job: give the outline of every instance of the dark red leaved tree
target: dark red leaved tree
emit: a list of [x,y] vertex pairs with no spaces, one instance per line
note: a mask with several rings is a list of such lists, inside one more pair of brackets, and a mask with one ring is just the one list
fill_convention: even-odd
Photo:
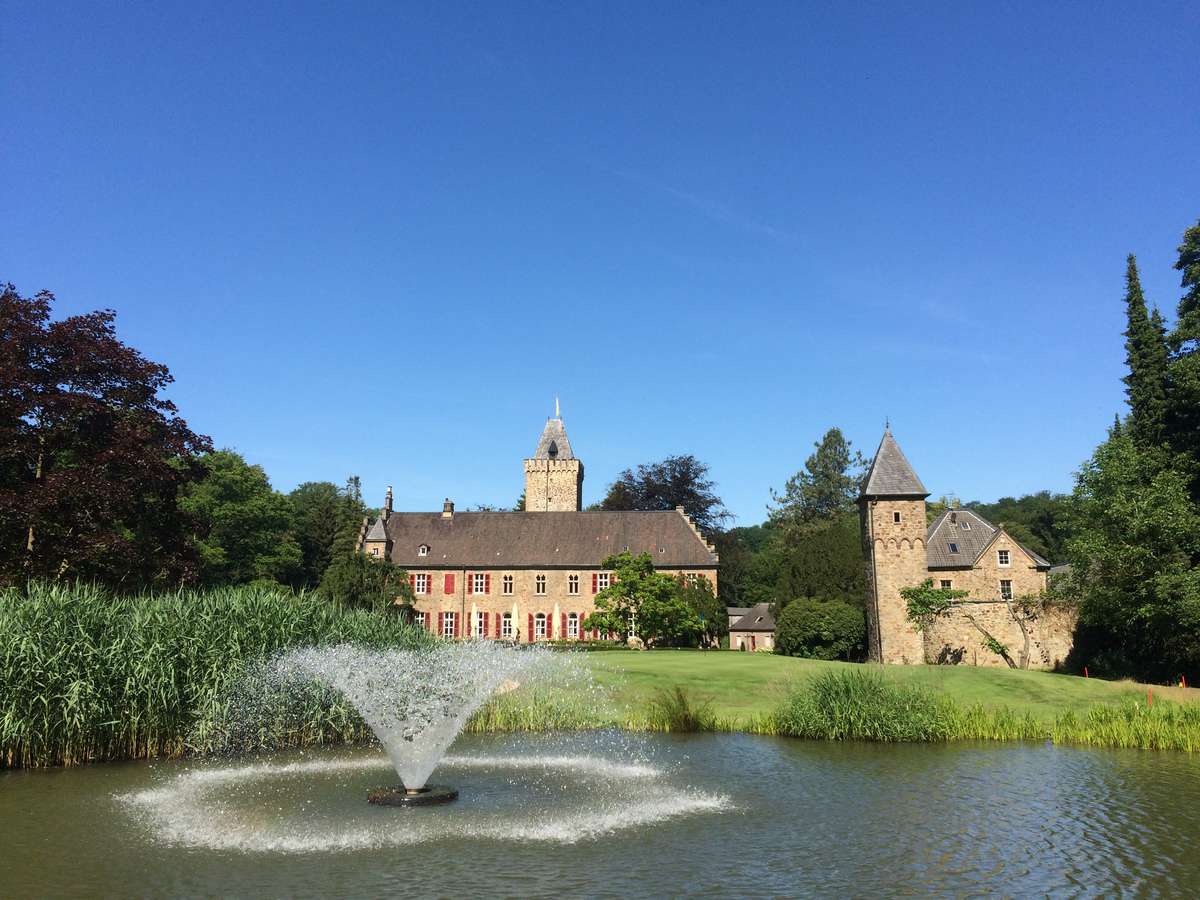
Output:
[[0,287],[0,580],[12,581],[30,577],[79,577],[127,587],[188,581],[196,576],[196,559],[189,537],[194,524],[177,508],[176,495],[180,485],[201,475],[195,456],[212,448],[208,438],[191,432],[173,404],[158,393],[173,380],[168,370],[116,339],[113,310],[103,310],[51,322],[52,293],[22,298],[11,284]]

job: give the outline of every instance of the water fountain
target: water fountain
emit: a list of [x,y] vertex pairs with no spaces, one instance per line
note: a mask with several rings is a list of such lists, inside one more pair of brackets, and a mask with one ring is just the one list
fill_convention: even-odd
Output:
[[276,659],[271,668],[285,680],[315,678],[334,688],[353,704],[385,748],[402,785],[371,790],[366,798],[372,804],[407,807],[446,803],[458,798],[458,790],[444,785],[427,785],[428,779],[469,718],[494,694],[512,689],[539,674],[543,675],[563,661],[550,653],[536,648],[518,650],[487,642],[470,642],[419,650],[377,650],[355,645],[300,648]]

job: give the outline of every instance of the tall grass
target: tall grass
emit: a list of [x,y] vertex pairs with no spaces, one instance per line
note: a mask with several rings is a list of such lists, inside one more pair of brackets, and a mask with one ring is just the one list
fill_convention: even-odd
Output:
[[[201,591],[185,590],[135,596],[116,596],[96,586],[37,583],[0,590],[0,764],[8,766],[69,765],[99,760],[182,754],[189,735],[204,735],[204,723],[222,719],[229,690],[249,664],[289,647],[352,641],[378,647],[413,646],[430,640],[423,632],[403,624],[397,617],[340,609],[319,597],[252,586]],[[343,709],[324,710],[336,720],[318,724],[317,730],[356,728]]]
[[750,723],[749,731],[824,740],[908,741],[939,742],[956,740],[1049,741],[1059,744],[1113,748],[1200,751],[1200,705],[1159,702],[1153,705],[1131,695],[1114,704],[1096,704],[1081,718],[1068,710],[1050,723],[1005,707],[965,706],[948,697],[924,689],[892,682],[878,671],[867,669],[829,672],[797,686],[775,713]]
[[718,719],[712,710],[709,702],[696,700],[681,686],[676,685],[672,688],[658,690],[648,704],[645,725],[650,730],[681,733],[714,731],[719,729]]

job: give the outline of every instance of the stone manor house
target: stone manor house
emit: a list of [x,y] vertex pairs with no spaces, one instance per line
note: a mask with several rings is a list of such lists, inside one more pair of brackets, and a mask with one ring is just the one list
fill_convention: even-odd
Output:
[[[977,514],[967,509],[948,509],[927,525],[926,500],[929,494],[887,428],[865,480],[858,503],[867,579],[868,652],[872,661],[906,664],[930,662],[1006,666],[1002,657],[982,647],[982,633],[972,619],[1007,646],[1015,660],[1028,653],[1028,668],[1055,668],[1071,650],[1074,621],[1071,614],[1043,606],[1033,614],[1014,617],[1013,599],[1041,594],[1046,590],[1050,563]],[[922,634],[908,622],[901,589],[918,584],[931,577],[935,586],[969,592],[960,607]]]
[[707,578],[716,591],[718,556],[681,508],[671,511],[581,511],[584,465],[573,453],[560,415],[548,419],[533,456],[524,461],[525,512],[457,512],[448,498],[440,512],[393,512],[390,487],[380,517],[365,523],[358,544],[367,555],[386,558],[408,571],[415,598],[417,623],[447,638],[483,637],[518,642],[602,637],[583,630],[582,623],[594,609],[594,596],[609,585],[612,574],[601,566],[604,559],[619,552],[650,553],[657,570],[690,578]]

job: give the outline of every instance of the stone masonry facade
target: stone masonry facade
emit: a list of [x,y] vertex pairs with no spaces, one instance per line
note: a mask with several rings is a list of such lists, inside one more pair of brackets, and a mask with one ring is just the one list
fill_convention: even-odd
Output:
[[[1005,667],[1005,658],[985,647],[985,631],[1004,645],[1018,666],[1049,670],[1060,665],[1071,650],[1075,621],[1073,613],[1042,603],[1051,564],[970,510],[948,510],[926,526],[926,490],[887,430],[858,500],[867,585],[868,653],[873,661],[894,664],[939,663]],[[963,601],[923,633],[911,626],[900,590],[933,579],[933,586],[968,592]]]

